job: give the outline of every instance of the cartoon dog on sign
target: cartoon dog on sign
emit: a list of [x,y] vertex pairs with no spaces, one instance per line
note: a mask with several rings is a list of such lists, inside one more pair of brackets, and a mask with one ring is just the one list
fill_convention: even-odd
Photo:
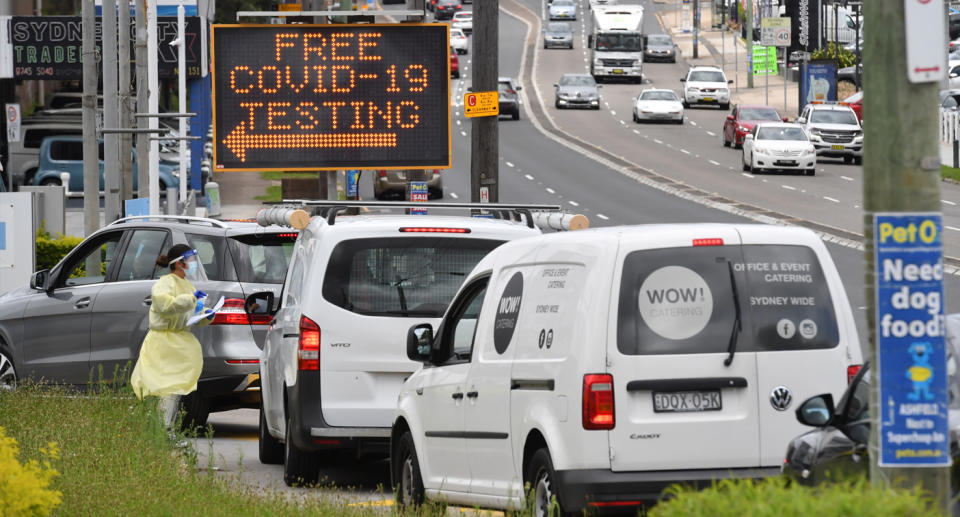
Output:
[[930,343],[922,342],[915,342],[907,349],[913,360],[913,365],[909,367],[906,373],[907,378],[911,380],[913,384],[913,392],[907,394],[907,398],[914,401],[926,400],[927,401],[933,400],[935,397],[929,390],[933,380],[934,375],[930,361],[930,355],[933,351]]

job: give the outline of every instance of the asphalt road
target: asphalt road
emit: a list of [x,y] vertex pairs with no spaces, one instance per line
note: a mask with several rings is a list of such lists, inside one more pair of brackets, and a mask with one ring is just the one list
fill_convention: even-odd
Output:
[[[630,122],[630,98],[644,86],[612,84],[603,85],[604,108],[599,111],[558,111],[553,108],[552,84],[562,72],[584,71],[582,41],[576,41],[574,50],[540,50],[536,81],[548,113],[562,130],[570,134],[569,142],[545,135],[531,122],[529,106],[525,105],[520,122],[502,119],[499,125],[501,202],[561,204],[567,210],[588,216],[593,226],[653,223],[703,222],[751,223],[750,219],[666,193],[591,158],[574,148],[577,139],[597,145],[644,167],[729,198],[776,209],[790,215],[859,233],[862,215],[859,208],[861,167],[830,163],[820,165],[816,176],[756,176],[740,174],[739,152],[721,147],[718,133],[725,113],[712,109],[688,110],[684,126],[638,126]],[[340,497],[358,504],[386,504],[391,497],[386,462],[335,459],[321,472],[327,489],[289,489],[282,484],[282,466],[261,465],[257,458],[257,412],[249,409],[211,415],[215,433],[213,441],[197,440],[201,466],[212,456],[214,465],[226,476],[238,476],[242,483],[285,491],[296,497]],[[469,168],[471,125],[458,106],[471,79],[473,50],[460,58],[462,79],[453,80],[453,168],[444,173],[444,201],[470,201]],[[830,243],[826,244],[836,263],[856,318],[862,342],[866,340],[863,251]],[[527,24],[500,12],[500,75],[519,78]],[[646,64],[646,75],[653,84],[678,89],[684,64]],[[960,280],[951,274],[946,281],[947,307],[960,307]],[[373,199],[372,176],[366,172],[360,183],[361,198]],[[960,201],[960,189],[945,185],[943,197]],[[945,211],[945,223],[960,226],[960,213]],[[947,247],[958,250],[958,233],[947,233]],[[647,17],[648,31],[657,32],[655,16]],[[523,82],[528,99],[533,99],[537,91]],[[501,7],[517,8],[513,0],[501,0]],[[536,9],[537,0],[519,0]],[[538,44],[539,34],[531,35]],[[824,195],[841,201],[825,200]]]

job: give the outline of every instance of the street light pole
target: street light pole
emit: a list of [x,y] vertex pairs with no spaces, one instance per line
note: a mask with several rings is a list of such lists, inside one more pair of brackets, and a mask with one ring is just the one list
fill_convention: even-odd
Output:
[[[100,222],[99,211],[99,176],[98,143],[96,135],[97,88],[98,84],[95,24],[95,9],[94,0],[83,0],[81,9],[82,19],[82,50],[81,54],[82,64],[82,83],[83,87],[82,102],[83,160],[83,192],[85,236],[89,236],[99,229]],[[96,261],[87,261],[88,273],[99,268],[99,256]]]

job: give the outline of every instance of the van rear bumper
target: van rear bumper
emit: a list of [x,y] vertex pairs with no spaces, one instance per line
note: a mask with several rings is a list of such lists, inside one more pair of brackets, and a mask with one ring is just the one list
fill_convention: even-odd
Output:
[[737,478],[756,479],[780,475],[780,467],[759,467],[753,468],[616,472],[606,469],[591,469],[556,471],[557,491],[559,500],[565,512],[580,513],[583,509],[600,510],[605,508],[618,509],[617,505],[606,505],[602,503],[640,501],[648,504],[660,500],[664,489],[671,485],[679,483],[702,487],[709,486],[712,481],[727,478]]

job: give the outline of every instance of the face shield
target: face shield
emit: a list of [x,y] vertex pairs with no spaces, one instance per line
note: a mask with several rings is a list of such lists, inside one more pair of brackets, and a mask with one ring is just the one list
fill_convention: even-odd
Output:
[[171,264],[180,261],[183,263],[185,271],[185,278],[193,283],[199,282],[208,280],[204,269],[200,262],[197,250],[191,248],[182,255],[170,262]]

